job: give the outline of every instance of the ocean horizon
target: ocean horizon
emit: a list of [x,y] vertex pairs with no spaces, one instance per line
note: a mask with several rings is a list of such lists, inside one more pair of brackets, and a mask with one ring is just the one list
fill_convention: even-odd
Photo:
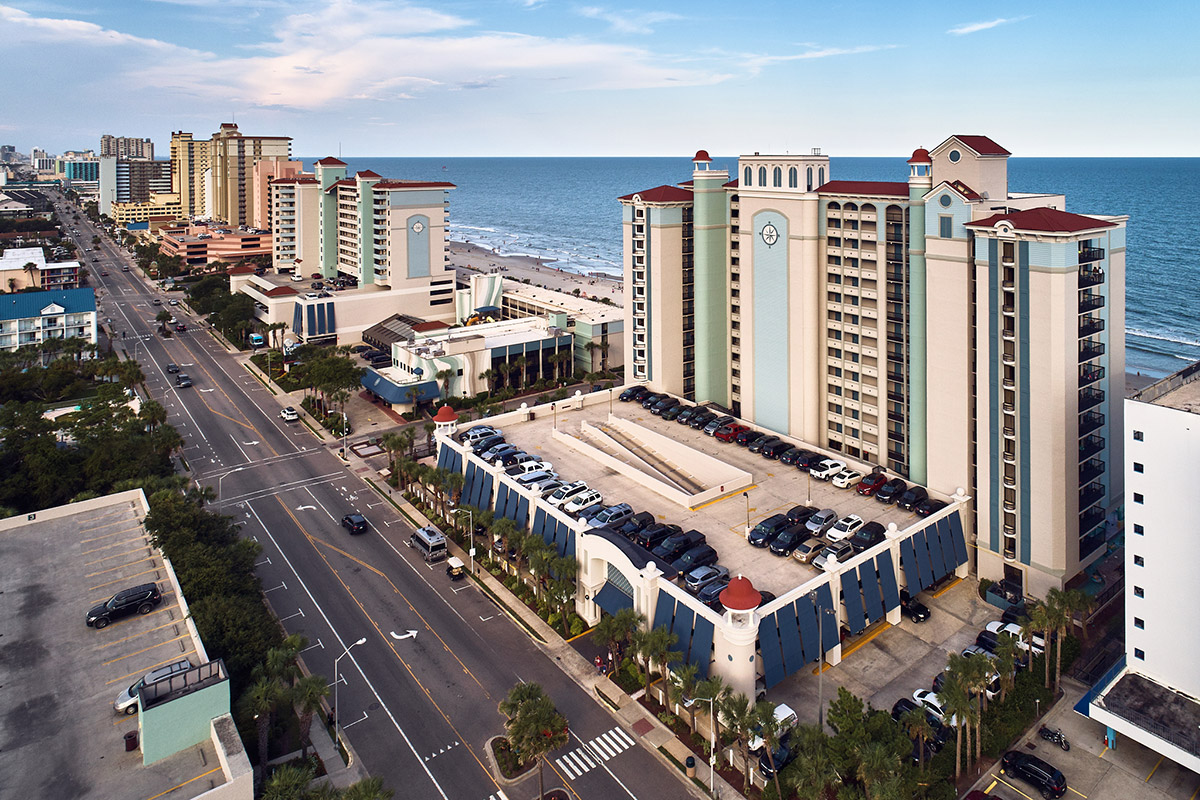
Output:
[[[351,173],[368,169],[388,178],[449,181],[458,187],[450,193],[449,238],[493,248],[501,255],[527,255],[555,261],[556,266],[582,273],[621,274],[621,218],[618,197],[664,184],[674,184],[691,179],[692,163],[685,157],[342,157]],[[1193,210],[1200,204],[1200,158],[1133,157],[1129,158],[1011,158],[1008,162],[1009,191],[1064,193],[1067,211],[1129,216],[1126,259],[1126,366],[1128,371],[1161,377],[1200,359],[1200,330],[1194,321],[1200,302],[1200,222]],[[907,180],[905,157],[830,157],[830,180]],[[737,173],[737,156],[714,156],[711,168]],[[299,157],[309,169],[314,157]]]

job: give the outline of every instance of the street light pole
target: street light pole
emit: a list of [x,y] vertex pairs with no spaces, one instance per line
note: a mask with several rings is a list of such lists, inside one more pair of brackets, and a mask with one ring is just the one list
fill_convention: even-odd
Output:
[[475,575],[474,560],[475,541],[474,538],[473,513],[473,509],[469,508],[456,508],[451,509],[455,514],[464,513],[468,513],[469,543],[468,551],[470,559],[470,570],[472,575]]
[[747,537],[749,535],[750,525],[750,510],[748,492],[743,492],[742,495],[745,501],[746,521],[745,529]]
[[245,467],[238,467],[218,477],[217,498],[219,501],[221,494],[221,484],[224,478],[236,472],[241,471],[245,469]]
[[347,647],[340,655],[335,658],[334,673],[335,680],[334,685],[335,691],[334,718],[335,736],[340,744],[341,733],[340,718],[340,708],[338,704],[338,690],[341,679],[338,669],[338,663],[343,656],[347,655],[354,646],[365,644],[366,636],[358,640]]
[[[818,679],[818,721],[819,729],[824,732],[823,674],[825,661],[824,656],[825,650],[823,640],[823,619],[826,614],[833,615],[833,610],[827,607],[817,606],[818,612],[818,648],[819,656]],[[815,596],[811,592],[808,596],[816,602]]]
[[717,756],[716,749],[716,727],[715,714],[716,716],[715,703],[716,697],[706,698],[710,705],[710,731],[711,735],[710,756],[710,794],[714,797],[716,796],[715,787],[715,763]]

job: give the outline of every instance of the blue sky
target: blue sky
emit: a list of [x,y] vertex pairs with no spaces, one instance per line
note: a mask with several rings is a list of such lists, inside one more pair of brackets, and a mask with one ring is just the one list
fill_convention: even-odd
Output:
[[97,146],[101,133],[152,138],[164,155],[173,129],[206,136],[231,119],[247,134],[291,135],[296,155],[454,156],[525,155],[687,155],[701,147],[717,153],[822,151],[835,156],[898,155],[934,145],[952,133],[986,133],[1019,156],[1200,156],[1200,57],[1193,38],[1200,27],[1200,3],[1012,2],[709,2],[509,0],[414,2],[352,0],[0,0],[0,142],[52,151]]

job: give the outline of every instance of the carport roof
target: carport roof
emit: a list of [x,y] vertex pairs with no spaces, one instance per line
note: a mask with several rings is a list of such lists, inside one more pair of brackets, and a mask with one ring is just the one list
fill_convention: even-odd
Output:
[[361,380],[361,385],[391,404],[408,403],[414,402],[409,395],[410,390],[415,388],[417,392],[416,402],[426,402],[440,398],[440,390],[436,381],[432,380],[405,384],[398,384],[376,371],[368,368]]
[[585,531],[590,535],[597,535],[614,545],[625,555],[629,558],[635,568],[640,570],[646,567],[650,562],[655,562],[656,568],[660,570],[666,579],[672,579],[677,575],[677,571],[668,563],[658,563],[647,550],[631,542],[621,534],[609,528],[598,528]]

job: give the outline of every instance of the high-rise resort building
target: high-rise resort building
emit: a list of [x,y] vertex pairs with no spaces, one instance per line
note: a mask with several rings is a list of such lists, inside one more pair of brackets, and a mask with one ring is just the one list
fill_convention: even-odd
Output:
[[830,450],[947,494],[963,489],[972,499],[977,575],[1006,582],[1013,592],[1037,595],[1063,584],[1098,557],[1123,498],[1121,429],[1124,376],[1125,216],[1069,213],[1062,194],[1011,192],[1007,180],[1008,151],[984,135],[958,135],[909,158],[907,181],[836,181],[827,155],[743,155],[734,176],[715,168],[704,150],[695,155],[691,180],[622,196],[627,376],[694,402],[719,405],[752,425]]
[[124,160],[141,159],[154,160],[154,144],[149,138],[126,137],[117,137],[110,134],[103,134],[100,141],[100,157],[109,156]]
[[171,162],[124,158],[113,156],[101,156],[98,163],[99,210],[101,214],[111,216],[113,203],[139,203],[148,201],[152,193],[164,194],[172,192]]
[[291,154],[291,138],[278,136],[251,136],[242,134],[234,123],[221,123],[220,130],[207,140],[195,140],[190,132],[173,132],[171,142],[171,167],[173,188],[180,196],[184,217],[208,217],[236,226],[249,224],[255,210],[255,166],[262,160],[289,161]]

